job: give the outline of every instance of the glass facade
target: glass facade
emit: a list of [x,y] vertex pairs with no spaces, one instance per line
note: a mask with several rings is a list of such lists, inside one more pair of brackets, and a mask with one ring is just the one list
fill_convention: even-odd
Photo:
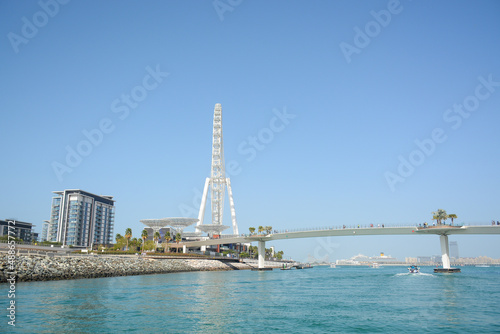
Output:
[[96,207],[95,223],[94,234],[94,242],[101,244],[109,244],[113,243],[113,234],[114,212],[114,208],[99,203]]
[[[32,230],[33,226],[35,226],[30,223],[24,222],[14,220],[0,220],[0,236],[5,236],[10,235],[17,238],[21,239],[25,242],[30,242],[34,241],[34,234]],[[13,224],[8,222],[11,221],[16,222]],[[9,226],[11,232],[9,235]]]
[[42,226],[42,227],[41,241],[45,241],[48,240],[48,236],[49,222],[47,221],[45,221]]
[[59,217],[60,215],[61,197],[54,197],[52,200],[51,212],[51,216],[49,221],[42,227],[47,231],[42,230],[42,241],[48,241],[55,242],[57,241],[58,223]]

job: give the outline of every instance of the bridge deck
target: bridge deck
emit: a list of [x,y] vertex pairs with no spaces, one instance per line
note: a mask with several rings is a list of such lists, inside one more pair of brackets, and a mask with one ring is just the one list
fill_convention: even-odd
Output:
[[500,225],[484,226],[452,226],[444,225],[442,226],[434,226],[425,228],[412,226],[400,227],[380,227],[329,229],[278,233],[264,235],[260,235],[233,237],[217,239],[211,239],[189,242],[185,242],[186,247],[198,247],[206,245],[211,245],[237,243],[247,243],[261,241],[268,241],[301,238],[323,237],[336,236],[350,236],[373,235],[427,235],[431,234],[440,235],[463,234],[500,234]]

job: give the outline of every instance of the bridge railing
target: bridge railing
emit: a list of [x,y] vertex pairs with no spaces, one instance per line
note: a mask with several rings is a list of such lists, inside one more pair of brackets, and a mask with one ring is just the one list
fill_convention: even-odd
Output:
[[282,233],[305,232],[315,231],[338,230],[346,229],[369,228],[375,228],[398,227],[416,227],[416,225],[392,225],[388,226],[384,224],[351,224],[347,225],[337,225],[333,226],[313,227],[307,227],[291,229],[279,229],[273,230],[273,234]]
[[[392,224],[388,225],[384,224],[374,223],[372,224],[360,224],[338,225],[327,226],[317,227],[307,227],[288,229],[276,229],[272,230],[270,234],[279,234],[299,232],[326,231],[329,230],[356,229],[372,229],[395,228],[424,228],[423,223],[415,224]],[[223,239],[239,237],[260,237],[268,235],[267,233],[252,233],[254,234],[246,233],[240,234],[234,234],[220,235],[215,239]],[[488,226],[493,225],[490,223],[479,222],[467,223],[463,222],[459,223],[454,222],[451,226]],[[450,226],[452,222],[449,222],[442,225]],[[435,226],[435,222],[434,224],[430,224],[427,226]]]
[[219,235],[219,238],[231,238],[243,236],[244,235],[234,234],[228,234],[226,235]]
[[[269,234],[278,234],[300,232],[324,231],[329,230],[356,229],[359,228],[367,228],[365,229],[374,228],[411,228],[424,227],[423,223],[417,224],[392,224],[390,225],[374,223],[375,224],[360,224],[338,225],[318,227],[306,227],[290,229],[275,229]],[[466,223],[458,223],[454,222],[451,226],[487,226],[492,224],[482,222]],[[256,233],[252,234],[242,234],[241,236],[247,237],[252,236],[263,236],[268,235],[265,233]],[[446,223],[442,225],[450,226],[451,222]],[[433,227],[433,224],[428,225]]]

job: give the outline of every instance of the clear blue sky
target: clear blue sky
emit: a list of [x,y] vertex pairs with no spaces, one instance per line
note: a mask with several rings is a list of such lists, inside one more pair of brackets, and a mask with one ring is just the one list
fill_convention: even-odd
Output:
[[[131,227],[137,236],[143,227],[139,219],[197,215],[196,197],[210,171],[212,118],[215,103],[222,103],[225,157],[239,166],[231,177],[240,232],[251,226],[270,225],[278,229],[349,224],[416,224],[431,221],[431,212],[441,208],[458,215],[458,223],[488,223],[500,219],[500,135],[498,131],[500,99],[500,3],[496,1],[442,1],[434,2],[400,1],[219,1],[217,9],[211,1],[73,1],[63,4],[46,1],[0,1],[0,62],[1,176],[0,218],[13,217],[36,224],[40,233],[43,220],[49,219],[52,191],[77,188],[98,194],[113,195],[116,201],[115,234]],[[382,251],[396,257],[440,254],[438,237],[368,237],[274,242],[275,247],[300,260],[310,255],[344,258],[360,253],[375,255]],[[450,237],[459,242],[461,256],[500,256],[499,236]],[[85,133],[101,127],[104,137],[94,136],[95,145],[85,146]],[[66,161],[67,149],[85,152],[81,160]],[[277,113],[291,115],[284,121],[275,119]],[[66,167],[55,173],[54,165]]]

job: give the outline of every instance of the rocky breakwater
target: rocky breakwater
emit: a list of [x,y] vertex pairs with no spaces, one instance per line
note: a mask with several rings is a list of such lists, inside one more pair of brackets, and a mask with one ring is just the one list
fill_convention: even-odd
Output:
[[[217,260],[195,259],[151,259],[139,257],[112,257],[96,256],[74,257],[51,257],[27,255],[29,256],[16,256],[14,274],[16,277],[16,281],[36,281],[89,278],[119,276],[166,273],[194,271],[216,271],[227,270],[250,269],[250,266],[242,263],[233,262],[229,263]],[[0,283],[5,283],[11,276],[8,264],[7,255],[0,256]]]

